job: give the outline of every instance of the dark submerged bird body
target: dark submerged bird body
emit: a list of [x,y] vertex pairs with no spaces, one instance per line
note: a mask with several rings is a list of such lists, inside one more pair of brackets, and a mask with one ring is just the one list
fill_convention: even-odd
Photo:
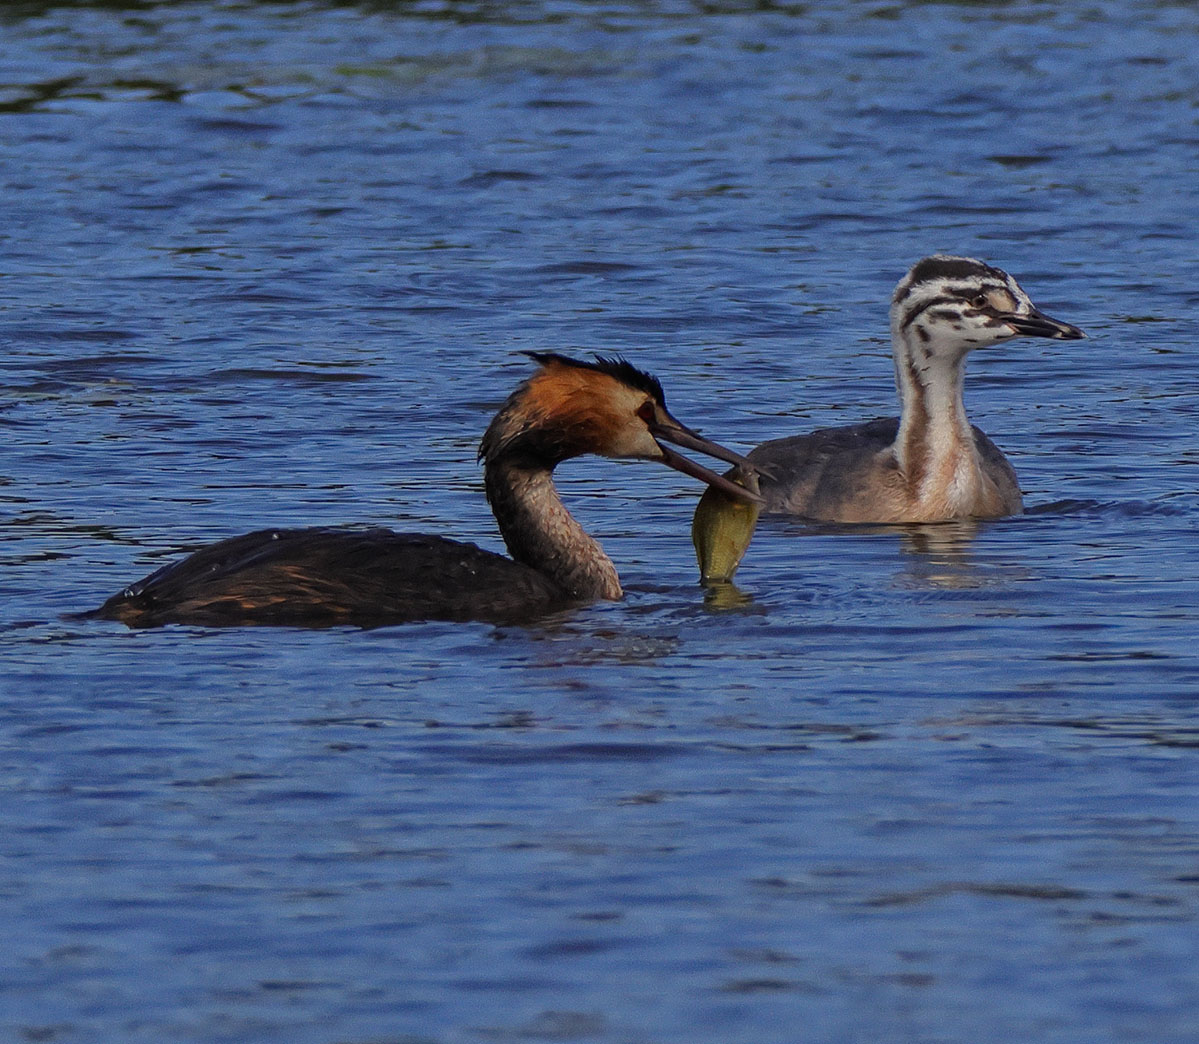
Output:
[[573,603],[570,595],[538,571],[476,545],[427,534],[374,529],[307,528],[262,530],[220,541],[167,566],[109,599],[96,614],[143,628],[175,622],[219,627],[230,623],[307,626],[396,624],[426,619],[503,623],[516,621],[525,615],[541,615]]
[[999,269],[972,258],[936,255],[918,261],[898,284],[891,302],[891,327],[896,381],[901,401],[901,416],[764,442],[747,456],[759,469],[760,490],[768,513],[786,513],[824,521],[879,523],[934,522],[965,518],[994,518],[1022,511],[1022,497],[1014,469],[996,445],[967,419],[963,397],[964,367],[969,352],[1019,336],[1070,339],[1083,338],[1082,330],[1041,313],[1013,277]]
[[623,595],[615,568],[602,549],[566,510],[553,486],[552,471],[560,461],[585,453],[655,460],[747,499],[745,491],[661,444],[666,440],[742,465],[745,459],[687,430],[667,412],[659,382],[619,359],[584,362],[549,353],[533,354],[542,368],[512,394],[490,424],[480,446],[487,495],[513,559],[468,544],[425,533],[399,533],[384,529],[307,528],[262,530],[212,544],[122,590],[89,615],[143,627],[175,623],[206,625],[374,626],[428,619],[523,623],[568,605]]

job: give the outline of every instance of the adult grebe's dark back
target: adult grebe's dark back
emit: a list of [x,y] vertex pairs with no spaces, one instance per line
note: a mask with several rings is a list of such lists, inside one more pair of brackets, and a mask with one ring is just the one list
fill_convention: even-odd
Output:
[[575,360],[553,353],[529,353],[541,368],[514,391],[489,425],[480,447],[487,496],[512,559],[435,535],[327,528],[263,530],[216,543],[156,572],[116,594],[90,615],[144,627],[175,623],[217,626],[260,625],[320,626],[342,624],[369,626],[429,619],[520,622],[573,603],[622,597],[622,588],[612,561],[563,506],[552,481],[553,468],[561,461],[586,453],[658,461],[746,500],[754,495],[663,445],[667,441],[733,463],[745,464],[744,458],[692,432],[668,413],[659,381],[620,359]]

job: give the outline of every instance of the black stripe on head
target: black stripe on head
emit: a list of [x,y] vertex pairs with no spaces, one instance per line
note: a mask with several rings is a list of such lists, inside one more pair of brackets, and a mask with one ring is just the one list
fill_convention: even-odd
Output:
[[935,254],[916,263],[897,288],[893,300],[893,306],[900,306],[911,296],[932,291],[933,295],[924,300],[911,301],[904,310],[901,328],[906,329],[917,318],[938,306],[963,307],[963,302],[977,293],[985,293],[996,289],[1008,291],[1018,302],[1025,296],[1013,279],[1004,271],[975,259]]
[[1005,272],[976,259],[947,255],[932,255],[917,262],[902,279],[894,295],[894,303],[901,303],[919,286],[926,283],[950,280],[996,280],[1006,286],[1009,278]]
[[996,279],[1006,283],[1006,274],[1000,270],[975,259],[942,255],[936,255],[926,258],[917,263],[910,272],[910,279],[913,284],[935,280],[975,278],[979,277]]
[[544,366],[555,364],[594,371],[605,374],[653,397],[660,405],[665,406],[665,398],[663,388],[657,378],[637,368],[621,357],[610,357],[595,355],[594,361],[580,360],[553,352],[526,351],[522,353]]
[[907,326],[924,311],[932,307],[952,305],[960,303],[960,298],[951,294],[941,294],[917,303],[918,307],[906,316],[903,325]]

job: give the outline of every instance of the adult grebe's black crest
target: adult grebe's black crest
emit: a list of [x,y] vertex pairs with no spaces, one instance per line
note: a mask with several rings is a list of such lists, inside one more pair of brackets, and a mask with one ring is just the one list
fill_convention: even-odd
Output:
[[592,360],[581,360],[553,352],[526,351],[521,352],[544,366],[555,364],[592,370],[606,374],[630,386],[641,390],[665,407],[665,393],[658,378],[638,368],[620,356],[595,355]]
[[658,461],[747,500],[753,495],[669,448],[667,441],[739,465],[746,460],[685,427],[667,412],[659,381],[620,359],[601,358],[587,363],[554,353],[532,353],[540,368],[511,394],[490,424],[480,446],[487,495],[512,558],[435,535],[323,528],[263,530],[213,544],[121,591],[89,615],[119,620],[136,627],[173,623],[208,625],[376,625],[426,619],[522,622],[573,603],[622,596],[619,578],[607,555],[567,511],[553,486],[552,471],[559,462],[584,453]]

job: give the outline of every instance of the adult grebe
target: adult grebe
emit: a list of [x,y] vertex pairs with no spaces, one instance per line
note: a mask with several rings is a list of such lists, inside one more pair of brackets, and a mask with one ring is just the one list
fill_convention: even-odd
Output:
[[989,437],[968,422],[963,401],[964,363],[969,351],[1022,335],[1061,339],[1084,338],[1082,330],[1041,313],[1012,276],[976,259],[935,254],[916,263],[898,285],[892,299],[890,318],[896,379],[901,401],[901,416],[770,441],[759,446],[747,456],[758,469],[764,511],[838,522],[887,523],[935,522],[968,517],[991,518],[1021,512],[1023,500],[1013,468]]
[[486,493],[513,560],[465,543],[426,534],[320,528],[259,531],[213,544],[123,590],[88,615],[118,620],[135,627],[174,623],[209,625],[376,625],[428,619],[518,622],[572,603],[621,598],[623,591],[614,564],[565,508],[553,486],[552,471],[559,462],[585,453],[658,461],[746,500],[754,495],[664,446],[665,440],[737,464],[746,459],[690,431],[668,413],[659,381],[622,360],[598,357],[591,363],[552,353],[529,353],[541,368],[515,390],[491,422],[480,444]]

